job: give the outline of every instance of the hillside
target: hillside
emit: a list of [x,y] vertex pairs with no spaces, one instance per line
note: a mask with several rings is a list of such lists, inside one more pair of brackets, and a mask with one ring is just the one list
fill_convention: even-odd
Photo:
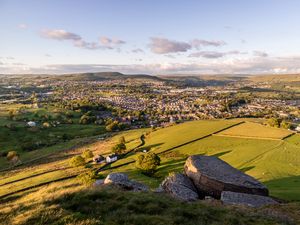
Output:
[[[91,167],[99,171],[99,176],[103,177],[112,172],[126,172],[130,178],[148,185],[154,190],[170,172],[182,171],[185,160],[189,155],[200,154],[217,156],[231,165],[260,180],[269,188],[271,196],[290,201],[300,201],[299,185],[300,179],[300,136],[289,131],[281,129],[267,127],[253,122],[237,120],[205,120],[185,123],[155,130],[145,129],[130,130],[116,134],[103,140],[95,140],[91,143],[76,148],[54,151],[51,156],[37,160],[28,165],[24,165],[0,174],[0,200],[2,204],[0,211],[0,218],[10,224],[30,224],[34,223],[49,224],[56,220],[61,221],[57,224],[77,222],[81,224],[99,224],[98,220],[93,217],[101,217],[105,221],[114,221],[110,224],[126,223],[133,224],[140,224],[141,218],[152,220],[157,224],[211,224],[213,220],[217,224],[233,224],[232,219],[244,215],[235,222],[239,224],[285,224],[288,220],[278,220],[267,216],[261,217],[260,211],[253,211],[255,219],[251,221],[243,212],[230,209],[223,206],[198,202],[190,205],[172,200],[167,196],[149,193],[141,194],[129,193],[125,195],[117,190],[88,189],[77,181],[76,176],[86,171]],[[92,150],[94,154],[108,155],[121,136],[125,137],[128,154],[123,158],[107,166],[88,163],[87,167],[73,168],[69,166],[69,158],[82,153],[86,148]],[[157,153],[162,160],[155,176],[150,177],[143,174],[135,168],[135,160],[139,154],[143,154],[143,150],[151,151]],[[276,214],[283,215],[296,219],[297,212],[300,208],[297,202],[272,208],[267,208],[268,213],[275,210]],[[191,207],[188,214],[174,220],[177,209],[182,213],[186,207]],[[148,200],[142,211],[138,210],[138,204],[144,199]],[[52,213],[57,212],[59,218],[47,216],[47,210]],[[140,138],[141,134],[145,134],[145,142],[141,147]],[[134,216],[124,217],[129,211],[134,212]],[[210,215],[219,214],[220,222]],[[117,210],[112,214],[107,211],[110,207]],[[161,210],[157,204],[165,205]],[[200,215],[204,216],[199,221]]]

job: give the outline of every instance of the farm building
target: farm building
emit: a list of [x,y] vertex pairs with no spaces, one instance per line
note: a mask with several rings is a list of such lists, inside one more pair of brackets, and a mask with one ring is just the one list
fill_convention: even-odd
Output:
[[119,157],[115,154],[113,154],[106,157],[106,162],[108,163],[116,161],[118,158]]
[[27,125],[30,127],[35,127],[36,126],[36,122],[30,121],[26,123],[28,124]]
[[93,161],[97,163],[101,163],[106,161],[104,157],[101,155],[97,155],[93,157]]

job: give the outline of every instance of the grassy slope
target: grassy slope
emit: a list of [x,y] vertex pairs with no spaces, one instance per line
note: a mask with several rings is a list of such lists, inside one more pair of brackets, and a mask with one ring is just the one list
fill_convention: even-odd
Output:
[[[252,209],[245,210],[231,207],[224,207],[217,203],[207,203],[200,201],[193,203],[187,203],[178,201],[163,194],[125,192],[109,188],[104,189],[100,188],[87,188],[79,184],[75,179],[69,181],[59,182],[48,186],[42,189],[33,191],[24,195],[15,196],[13,201],[5,202],[1,202],[0,207],[0,221],[4,224],[65,224],[80,224],[84,225],[105,224],[115,225],[120,224],[130,224],[141,225],[148,224],[163,225],[170,224],[205,225],[260,224],[265,225],[270,224],[289,224],[292,219],[296,224],[299,219],[298,213],[300,208],[298,204],[292,204],[283,206],[264,208],[256,210]],[[277,218],[272,217],[273,214],[278,215],[282,215],[284,211],[284,216]]]
[[[80,192],[84,187],[78,184],[76,179],[71,179],[62,182],[58,182],[39,188],[9,196],[10,202],[0,204],[0,219],[7,224],[48,224],[56,222],[60,224],[70,223],[85,224],[105,224],[109,221],[113,224],[127,223],[132,224],[139,224],[146,220],[158,224],[273,224],[277,223],[272,219],[259,217],[251,215],[252,219],[245,214],[220,207],[208,207],[200,203],[187,204],[178,202],[165,196],[149,194],[137,194],[131,193],[125,194],[117,191],[87,190]],[[162,163],[155,177],[151,178],[143,175],[131,164],[103,172],[103,174],[119,171],[128,173],[130,177],[143,182],[155,188],[170,171],[182,171],[186,157],[191,154],[204,154],[217,156],[249,174],[254,176],[264,181],[271,191],[272,195],[286,199],[299,200],[299,166],[299,148],[300,139],[298,135],[294,135],[284,140],[259,140],[243,138],[212,136],[190,143],[161,154]],[[67,167],[67,158],[88,148],[99,154],[108,154],[111,148],[118,140],[120,136],[124,136],[127,142],[128,149],[133,148],[139,144],[139,138],[141,134],[150,130],[135,130],[123,132],[107,140],[87,145],[71,152],[60,153],[54,161],[49,158],[49,162],[8,173],[2,173],[0,185],[7,182],[24,178],[34,175],[38,176],[2,186],[0,188],[2,194],[15,190],[55,179],[75,172],[75,169],[61,170],[42,174],[46,171]],[[228,121],[200,121],[196,124],[188,123],[162,129],[151,133],[146,139],[145,148],[164,141],[159,139],[159,136],[163,138],[169,142],[151,150],[159,152],[197,138],[209,134],[205,129],[212,133],[225,127]],[[300,206],[294,204],[286,206],[280,206],[284,213],[296,216]],[[193,130],[192,135],[182,135],[183,130],[187,133],[189,129]],[[167,202],[167,207],[159,208]]]
[[[221,158],[233,166],[266,183],[270,190],[272,195],[291,200],[300,200],[300,189],[296,187],[299,185],[300,165],[300,146],[299,148],[300,139],[299,135],[294,135],[284,140],[277,140],[253,139],[253,133],[249,132],[250,138],[245,137],[241,138],[214,135],[185,145],[160,155],[162,162],[157,174],[155,178],[150,178],[141,174],[135,168],[134,163],[103,172],[106,174],[114,171],[127,172],[133,178],[146,183],[152,187],[156,187],[170,171],[182,171],[184,163],[188,155],[199,154],[213,155]],[[188,123],[159,130],[152,133],[146,138],[146,144],[142,147],[158,153],[168,148],[176,146],[194,139],[198,131],[200,136],[208,134],[209,131],[213,133],[218,126],[218,122],[203,121]],[[119,165],[136,159],[137,155],[143,153],[140,153],[129,156],[128,158],[117,161],[114,165]],[[253,124],[254,130],[261,128],[262,132],[257,131],[257,133],[266,136],[265,132],[272,128],[265,127],[258,124]],[[286,135],[288,131],[274,129],[271,133],[275,138],[274,134],[283,134],[280,138]],[[184,129],[191,130],[191,136],[187,135],[182,135]],[[248,129],[250,127],[241,125],[230,128],[228,130],[239,128],[241,126]],[[287,183],[288,187],[284,184],[288,177],[293,180]],[[221,120],[219,129],[222,129],[224,125]],[[208,127],[207,133],[202,132]],[[243,129],[241,133],[246,134]],[[272,183],[273,179],[277,183]]]

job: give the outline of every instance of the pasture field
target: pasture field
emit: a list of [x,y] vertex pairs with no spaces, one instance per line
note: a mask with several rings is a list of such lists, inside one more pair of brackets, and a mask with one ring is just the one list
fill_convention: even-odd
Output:
[[225,130],[217,134],[217,135],[221,135],[241,137],[245,137],[261,139],[265,138],[268,139],[281,139],[293,133],[289,131],[289,130],[277,128],[269,127],[256,123],[248,122],[244,122],[246,123],[243,123]]
[[[300,177],[300,139],[299,135],[295,134],[283,140],[279,138],[275,139],[254,138],[222,136],[212,135],[217,132],[229,130],[244,124],[238,124],[240,120],[217,120],[213,121],[198,121],[185,123],[155,130],[147,129],[143,129],[131,130],[118,133],[111,137],[102,138],[93,143],[87,144],[70,151],[57,150],[53,149],[51,151],[58,152],[44,161],[37,162],[29,167],[22,167],[13,171],[0,173],[0,195],[2,195],[33,186],[68,176],[74,174],[78,174],[85,170],[84,168],[70,168],[68,164],[69,158],[80,153],[85,149],[90,149],[95,154],[99,154],[106,155],[110,153],[113,145],[118,142],[121,135],[125,137],[127,149],[129,151],[134,150],[124,158],[117,161],[106,168],[99,174],[104,176],[112,172],[125,172],[131,178],[144,183],[148,185],[152,188],[157,188],[161,181],[171,172],[181,172],[186,159],[189,155],[200,154],[210,155],[218,157],[227,162],[231,165],[260,180],[268,187],[272,196],[294,201],[300,201],[300,191],[299,187]],[[136,169],[135,164],[136,157],[145,149],[158,153],[161,159],[161,164],[153,177],[146,176]],[[59,183],[63,184],[67,183],[71,186],[75,188],[76,179],[70,177],[70,179],[49,184],[50,186]],[[134,149],[141,144],[140,138],[143,133],[145,136],[145,144],[137,149]],[[33,191],[40,191],[44,190],[46,186],[33,189]],[[90,167],[97,169],[100,166],[89,163]],[[264,126],[259,125],[263,130],[262,135],[266,131]],[[16,195],[23,195],[22,192]]]
[[[128,173],[131,178],[144,182],[152,187],[156,187],[170,171],[183,171],[183,166],[186,159],[189,155],[200,154],[216,156],[227,162],[231,165],[258,179],[266,184],[270,188],[271,194],[277,197],[293,200],[300,200],[300,188],[286,188],[284,192],[278,190],[283,188],[285,183],[278,185],[281,179],[293,176],[295,180],[299,180],[300,172],[300,145],[299,147],[300,138],[297,133],[283,140],[279,139],[291,133],[285,130],[267,127],[257,124],[250,123],[250,127],[255,127],[257,134],[261,134],[263,137],[254,138],[253,136],[249,138],[245,137],[240,138],[236,129],[234,137],[213,135],[197,140],[194,137],[185,139],[184,142],[178,142],[177,138],[173,138],[183,124],[155,131],[146,136],[145,145],[140,148],[141,150],[146,149],[159,154],[161,159],[161,164],[156,175],[151,178],[141,174],[135,167],[135,161],[138,155],[143,153],[139,151],[131,155],[112,164],[114,166],[125,165],[121,167],[109,169],[102,174],[106,174],[116,171]],[[212,121],[199,121],[197,130],[202,130]],[[248,123],[245,123],[229,128],[228,131],[243,126],[243,128],[249,128]],[[209,133],[201,133],[199,137],[207,135]],[[270,135],[266,134],[269,130],[273,131]],[[289,183],[297,185],[298,183],[293,181]],[[277,180],[276,185],[270,182]],[[245,130],[241,130],[241,134],[245,134]],[[221,123],[220,130],[222,129],[224,123]],[[164,151],[171,147],[170,151]],[[221,133],[227,131],[225,128]],[[160,138],[163,132],[163,139]],[[215,122],[212,126],[217,126]],[[267,136],[273,138],[266,139]],[[212,133],[216,130],[211,129]],[[257,130],[261,127],[261,131]]]

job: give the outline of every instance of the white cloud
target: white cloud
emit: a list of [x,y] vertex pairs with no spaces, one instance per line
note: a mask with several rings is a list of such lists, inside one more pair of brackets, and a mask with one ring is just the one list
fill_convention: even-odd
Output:
[[268,57],[268,53],[267,53],[263,51],[253,51],[253,55],[255,56],[262,57]]
[[134,49],[130,52],[137,53],[144,53],[144,51],[142,49],[138,48]]
[[212,59],[219,58],[221,58],[228,55],[232,55],[247,54],[247,53],[234,50],[234,51],[223,52],[211,51],[203,51],[192,53],[188,56],[191,57],[200,57]]
[[219,47],[225,45],[227,44],[223,41],[206,40],[200,39],[193,39],[190,43],[192,46],[198,49],[201,47],[206,46],[204,47],[209,46]]
[[41,36],[45,38],[53,39],[58,40],[70,40],[77,41],[82,39],[81,36],[74,33],[69,32],[61,29],[56,29],[52,30],[42,30],[41,32]]
[[23,29],[27,29],[28,28],[27,24],[21,23],[23,24],[19,24],[18,27],[18,28]]
[[42,37],[55,40],[62,41],[71,41],[75,47],[91,50],[102,49],[118,49],[120,45],[125,44],[125,41],[118,39],[113,39],[106,37],[100,37],[99,42],[90,42],[86,41],[79,35],[75,33],[69,32],[65,30],[59,29],[48,30],[50,29],[46,30],[42,30],[40,34],[41,34]]
[[107,37],[100,37],[99,40],[102,47],[103,45],[103,47],[111,49],[116,47],[117,46],[127,43],[125,41],[118,39],[114,39]]
[[180,52],[184,52],[188,51],[192,47],[189,43],[185,42],[180,42],[171,40],[164,38],[162,38],[152,37],[149,46],[152,52],[158,54],[163,54]]

